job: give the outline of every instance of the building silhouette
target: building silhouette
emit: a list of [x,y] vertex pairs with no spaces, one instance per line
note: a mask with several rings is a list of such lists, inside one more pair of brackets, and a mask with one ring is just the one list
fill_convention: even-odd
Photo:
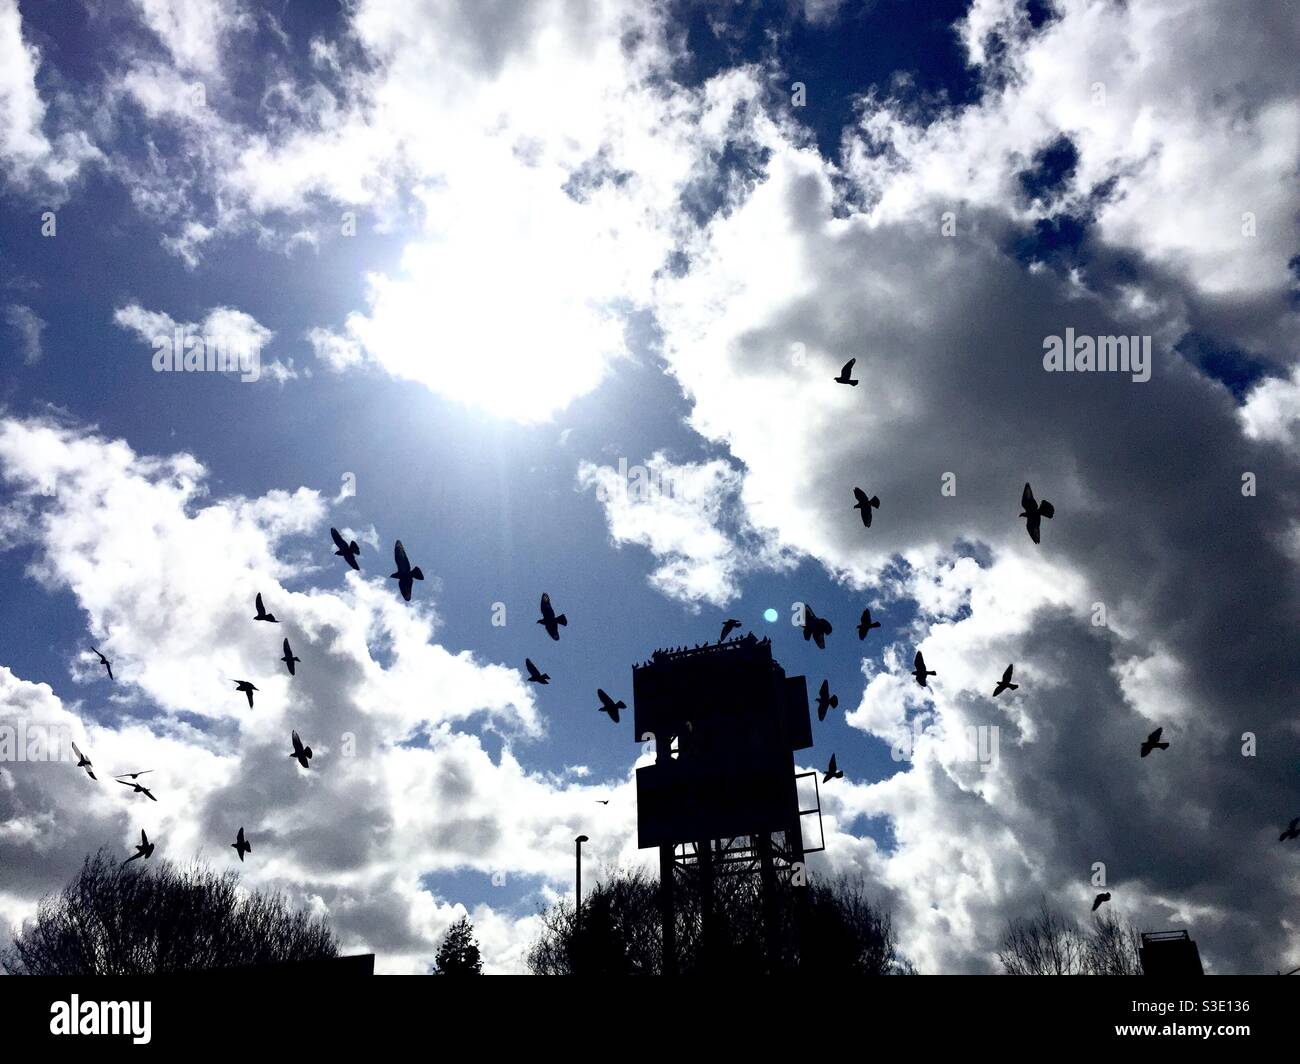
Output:
[[[805,677],[789,677],[773,658],[770,641],[750,635],[729,642],[658,651],[633,671],[635,740],[654,743],[655,762],[637,770],[638,834],[640,848],[659,848],[664,972],[674,974],[676,961],[677,885],[680,877],[692,877],[699,897],[701,958],[707,968],[715,919],[713,912],[714,884],[720,876],[747,875],[759,877],[768,959],[777,956],[779,928],[792,926],[778,911],[778,878],[803,886],[805,855],[823,847],[808,848],[802,835],[803,817],[820,813],[820,802],[801,810],[794,752],[813,745]],[[816,773],[811,773],[813,794],[817,793]]]
[[1197,946],[1186,929],[1175,931],[1142,933],[1139,952],[1144,975],[1153,976],[1183,976],[1204,974]]

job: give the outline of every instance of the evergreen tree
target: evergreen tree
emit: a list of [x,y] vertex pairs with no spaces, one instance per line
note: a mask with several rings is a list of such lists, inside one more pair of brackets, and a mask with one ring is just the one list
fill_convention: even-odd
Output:
[[441,975],[482,975],[482,968],[479,946],[475,938],[472,925],[466,916],[462,916],[448,931],[438,949],[432,974]]

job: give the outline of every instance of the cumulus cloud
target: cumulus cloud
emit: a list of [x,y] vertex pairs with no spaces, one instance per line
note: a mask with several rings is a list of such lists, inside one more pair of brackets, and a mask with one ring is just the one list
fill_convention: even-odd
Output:
[[593,489],[605,510],[611,538],[616,545],[632,543],[648,548],[659,564],[648,580],[665,595],[699,608],[701,603],[723,607],[739,595],[739,579],[748,571],[781,567],[791,563],[762,532],[751,525],[738,499],[743,481],[740,473],[724,460],[692,464],[675,464],[658,452],[643,465],[630,466],[624,458],[618,469],[582,461],[578,469],[578,485]]
[[[1006,920],[1049,898],[1082,904],[1101,861],[1121,912],[1149,929],[1192,922],[1212,970],[1269,970],[1297,946],[1294,883],[1273,842],[1293,796],[1297,526],[1294,172],[1300,137],[1293,14],[1266,3],[1061,0],[1038,29],[1014,0],[975,0],[957,29],[980,90],[974,101],[923,114],[904,96],[865,96],[837,160],[823,159],[803,130],[764,108],[760,71],[729,70],[696,89],[665,91],[675,48],[653,8],[611,3],[449,7],[358,2],[339,41],[312,43],[313,79],[265,98],[274,119],[253,130],[221,106],[194,108],[186,91],[216,30],[177,44],[170,64],[139,61],[113,83],[109,99],[180,135],[187,152],[121,164],[139,205],[173,226],[168,246],[192,265],[223,235],[286,218],[312,242],[343,210],[408,238],[398,269],[370,277],[365,305],[307,333],[319,361],[336,372],[370,365],[498,417],[544,422],[618,369],[628,311],[653,311],[666,365],[687,396],[690,426],[729,457],[679,466],[659,454],[646,465],[694,490],[636,496],[614,471],[583,464],[578,484],[601,493],[612,540],[650,551],[654,586],[682,602],[725,605],[750,569],[811,557],[833,577],[910,607],[907,637],[863,664],[864,693],[848,722],[905,755],[895,776],[825,791],[830,866],[862,870],[895,907],[906,950],[927,970],[987,970]],[[157,725],[91,721],[87,742],[195,766],[163,781],[204,813],[202,828],[151,809],[169,843],[192,850],[238,813],[276,842],[273,875],[328,908],[347,934],[414,965],[451,915],[418,881],[428,868],[511,866],[555,884],[584,779],[538,780],[507,750],[494,764],[464,724],[484,718],[522,742],[543,727],[516,674],[438,645],[436,611],[403,607],[352,573],[341,592],[288,589],[306,578],[283,545],[325,523],[321,500],[303,491],[201,504],[202,467],[185,455],[153,460],[86,434],[12,421],[0,436],[0,466],[30,513],[51,478],[59,484],[55,514],[35,524],[11,508],[0,526],[36,537],[32,577],[76,596],[91,629],[123,663],[129,690],[163,712]],[[242,622],[253,587],[273,590],[319,667],[304,671],[304,711],[321,729],[322,772],[304,781],[282,770],[288,681],[270,681],[255,719],[211,692],[221,676],[262,663],[266,653]],[[110,822],[124,841],[134,828],[121,801],[63,842],[49,777],[26,769],[7,844],[44,884]],[[0,44],[15,60],[0,95],[6,165],[33,171],[58,155],[44,135],[32,53],[11,6],[0,6]],[[1153,377],[1043,372],[1043,341],[1065,333],[1151,337]],[[1271,369],[1241,403],[1180,352],[1199,333],[1257,357]],[[1025,481],[1058,508],[1036,547],[1015,515]],[[68,712],[64,698],[10,675],[6,704],[45,714]],[[517,963],[522,924],[482,911],[496,965]],[[176,322],[131,303],[116,320],[144,337]],[[748,183],[721,174],[723,149],[763,160]],[[940,673],[927,694],[904,675],[915,646]],[[869,532],[850,507],[855,483],[883,501]],[[683,204],[703,181],[724,207],[703,221]],[[1137,744],[1156,722],[1166,727],[1168,755],[1139,760]],[[1022,689],[992,702],[990,681],[1014,661]],[[143,563],[119,553],[143,534],[167,547]],[[996,764],[971,756],[969,732],[998,738]],[[829,382],[849,356],[862,383],[853,390]],[[889,847],[862,836],[872,818],[889,823]],[[1041,238],[1069,222],[1080,234],[1063,248]],[[450,693],[435,706],[422,694],[433,671]],[[835,4],[807,3],[809,20],[833,19]],[[205,552],[233,542],[239,549],[215,566]],[[343,831],[345,802],[368,830]],[[3,901],[14,914],[33,896],[21,890]],[[364,754],[341,756],[345,732]]]
[[750,103],[760,90],[751,72],[735,72],[696,92],[667,93],[661,85],[676,56],[660,11],[622,0],[577,7],[557,2],[504,9],[362,2],[348,12],[348,34],[334,44],[316,43],[314,76],[298,82],[281,70],[263,100],[275,118],[250,128],[214,93],[198,104],[185,66],[138,56],[108,87],[116,114],[140,113],[187,145],[184,159],[158,154],[115,160],[138,205],[171,228],[162,243],[193,268],[221,236],[250,230],[285,246],[313,245],[367,225],[409,234],[397,271],[371,275],[365,304],[338,323],[314,329],[318,355],[336,370],[368,362],[467,406],[523,422],[544,421],[598,386],[626,351],[623,329],[627,312],[649,305],[654,276],[674,248],[680,221],[676,201],[726,143],[735,110]]
[[1291,60],[1300,37],[1295,13],[1272,4],[1154,0],[1120,4],[1091,0],[1064,0],[1053,5],[1056,17],[1035,31],[1017,0],[976,0],[958,29],[969,58],[987,87],[978,105],[957,108],[928,124],[910,117],[902,100],[865,107],[860,128],[848,141],[850,171],[862,182],[881,220],[895,219],[941,203],[953,208],[1001,207],[1026,199],[1018,178],[1044,146],[1065,135],[1078,159],[1054,206],[1078,206],[1092,194],[1099,233],[1108,243],[1136,251],[1191,280],[1209,295],[1279,293],[1286,290],[1297,234],[1291,194],[1300,147],[1300,79]]
[[1246,397],[1239,411],[1243,431],[1250,439],[1278,443],[1290,448],[1293,453],[1300,454],[1300,367],[1294,367],[1288,377],[1267,378],[1255,386]]
[[[1270,843],[1290,796],[1285,780],[1294,747],[1293,692],[1277,635],[1295,631],[1295,461],[1271,443],[1291,421],[1288,382],[1267,381],[1240,412],[1230,393],[1183,358],[1178,346],[1193,324],[1210,320],[1228,336],[1272,336],[1268,357],[1284,362],[1295,320],[1279,293],[1281,241],[1224,246],[1227,262],[1179,255],[1164,232],[1166,210],[1212,207],[1217,177],[1175,196],[1164,168],[1125,170],[1125,195],[1154,208],[1117,235],[1098,221],[1078,268],[1025,264],[1012,254],[1029,210],[1012,193],[1035,148],[1061,132],[1050,107],[1023,131],[1007,115],[1026,87],[1014,78],[980,104],[894,138],[891,151],[869,161],[850,155],[845,175],[779,124],[756,118],[746,134],[771,153],[760,182],[688,245],[689,270],[660,280],[656,303],[668,365],[691,401],[690,424],[741,463],[746,512],[785,547],[815,558],[852,587],[876,586],[916,610],[909,641],[864,664],[865,695],[849,721],[880,741],[914,748],[904,770],[883,781],[829,790],[832,865],[859,867],[896,898],[906,948],[931,971],[989,969],[1003,928],[1045,894],[1063,905],[1085,897],[1095,861],[1104,863],[1123,912],[1150,929],[1194,921],[1207,958],[1221,970],[1270,970],[1297,946],[1294,927],[1278,915],[1294,904],[1294,886]],[[1142,385],[1121,374],[1047,374],[1042,367],[1043,340],[1068,328],[1091,335],[1149,334],[1155,351],[1153,380]],[[1063,5],[1066,18],[1140,18],[1161,35],[1134,43],[1173,71],[1199,53],[1185,30],[1139,5]],[[1058,507],[1037,548],[1016,516],[1025,481]],[[1161,125],[1166,156],[1216,158],[1197,122]],[[986,771],[969,755],[968,728],[996,728],[1001,742],[997,768]],[[1045,37],[1023,31],[1003,63],[1022,63],[1031,88]],[[864,818],[886,818],[895,844],[884,850],[846,840]],[[1160,723],[1178,755],[1159,762],[1138,759],[1137,742]],[[1225,172],[1276,207],[1277,195],[1247,163],[1224,157]],[[883,501],[869,532],[850,508],[855,483]],[[940,674],[928,695],[905,674],[916,646]],[[991,702],[992,684],[1009,661],[1025,676],[1020,692]],[[829,383],[847,357],[856,357],[857,390]],[[961,199],[960,226],[945,235],[941,214]],[[1142,249],[1150,265],[1119,267],[1127,249]],[[1252,471],[1269,489],[1243,493],[1243,471]],[[1258,758],[1243,756],[1246,732],[1259,739]],[[1218,66],[1197,91],[1213,95]],[[1270,65],[1261,84],[1284,77]]]
[[116,308],[113,319],[115,324],[134,333],[153,348],[156,357],[160,350],[171,352],[175,365],[181,364],[181,357],[192,350],[222,352],[232,370],[238,366],[246,380],[255,380],[264,375],[282,385],[310,373],[296,369],[292,360],[263,362],[261,352],[274,337],[274,332],[261,324],[251,315],[236,308],[221,306],[211,308],[201,322],[179,322],[164,312],[147,310],[135,302]]
[[[568,883],[567,846],[598,785],[603,795],[629,781],[560,781],[525,770],[514,751],[542,734],[546,726],[520,673],[436,642],[443,623],[433,606],[403,604],[379,581],[348,572],[342,589],[324,590],[306,583],[313,570],[295,541],[326,538],[326,503],[312,490],[276,491],[254,499],[208,495],[203,468],[191,456],[145,457],[119,442],[49,421],[0,421],[0,472],[11,494],[41,508],[40,535],[31,546],[30,574],[49,589],[71,594],[85,615],[88,639],[112,658],[121,700],[103,704],[81,685],[100,678],[90,659],[61,693],[0,668],[0,723],[66,732],[103,770],[96,785],[67,762],[10,762],[0,765],[0,858],[6,869],[0,912],[12,924],[32,914],[37,898],[70,875],[84,854],[102,845],[122,848],[143,826],[160,846],[160,856],[221,860],[238,827],[243,825],[260,858],[242,869],[249,884],[283,889],[299,904],[325,912],[349,949],[377,950],[386,970],[423,971],[444,931],[462,909],[421,884],[426,874],[461,869],[531,876],[554,891]],[[518,971],[535,921],[482,907],[475,912],[490,968]],[[276,650],[248,619],[253,595],[261,591],[303,662],[293,679],[273,667]],[[135,802],[107,774],[152,767],[157,804]],[[317,752],[309,773],[287,759],[289,732],[297,729]],[[469,728],[470,723],[497,731],[506,743],[495,761]],[[260,691],[251,713],[230,678],[255,677]],[[596,857],[614,860],[632,825],[597,845]],[[58,491],[46,497],[39,488],[53,479]]]

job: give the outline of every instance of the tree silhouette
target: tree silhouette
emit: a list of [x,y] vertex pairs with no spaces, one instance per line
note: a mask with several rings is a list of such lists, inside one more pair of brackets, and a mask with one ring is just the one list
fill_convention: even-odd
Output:
[[79,874],[58,894],[43,898],[36,916],[0,955],[0,966],[9,974],[56,975],[136,975],[207,971],[246,966],[327,959],[337,956],[337,942],[326,924],[291,909],[282,895],[243,891],[236,871],[219,873],[197,862],[184,869],[162,860],[145,867],[120,864],[116,857],[103,850],[85,860]]
[[[910,974],[914,968],[898,953],[890,916],[870,904],[862,880],[845,877],[813,882],[803,888],[781,883],[774,908],[780,922],[771,938],[763,925],[756,877],[739,875],[716,879],[712,922],[706,957],[700,899],[691,876],[680,876],[676,882],[676,968],[679,973],[729,971],[748,974],[804,971],[820,974]],[[609,872],[582,900],[580,927],[571,901],[564,900],[541,914],[544,929],[530,951],[526,962],[532,974],[655,975],[664,972],[658,882],[641,869]]]
[[998,956],[1006,974],[1019,975],[1140,975],[1142,971],[1139,950],[1142,938],[1136,928],[1108,912],[1094,914],[1091,928],[1082,928],[1074,921],[1051,909],[1044,898],[1037,913],[1029,918],[1010,921]]
[[448,931],[437,951],[434,966],[430,974],[439,975],[482,975],[482,968],[479,947],[475,938],[472,925],[467,916],[462,916]]

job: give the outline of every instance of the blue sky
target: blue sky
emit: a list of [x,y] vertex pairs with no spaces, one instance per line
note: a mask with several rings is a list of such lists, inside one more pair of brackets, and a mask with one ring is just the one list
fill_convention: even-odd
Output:
[[[1222,5],[1166,19],[1179,4],[1076,2],[539,4],[527,14],[463,5],[40,4],[0,1],[0,292],[4,567],[0,587],[7,713],[65,722],[99,750],[173,757],[169,806],[148,812],[173,857],[222,851],[224,802],[262,786],[254,767],[296,720],[324,732],[322,775],[354,718],[377,743],[364,799],[337,775],[278,781],[242,812],[275,857],[246,873],[330,914],[350,945],[387,954],[391,970],[418,970],[462,906],[474,916],[494,970],[518,970],[538,906],[566,890],[572,835],[590,834],[595,865],[636,861],[632,729],[595,713],[597,686],[631,702],[631,667],[657,647],[714,640],[726,616],[771,639],[784,669],[840,696],[800,767],[839,758],[820,869],[862,875],[896,914],[908,951],[928,970],[987,970],[1004,919],[1045,894],[1067,908],[1088,899],[1095,860],[1122,870],[1124,913],[1154,927],[1199,917],[1221,966],[1261,965],[1278,928],[1239,907],[1228,855],[1143,849],[1113,817],[1140,805],[1156,823],[1179,788],[1206,795],[1183,828],[1219,815],[1264,838],[1294,795],[1282,673],[1295,589],[1294,554],[1269,529],[1294,529],[1296,462],[1294,147],[1299,134],[1284,20],[1218,49]],[[22,882],[0,887],[0,913],[17,923],[92,844],[124,845],[141,813],[116,795],[97,796],[90,824],[14,845]],[[153,371],[151,342],[163,323],[204,323],[224,307],[226,327],[261,338],[262,378]],[[1064,330],[1154,337],[1153,382],[1044,374],[1041,338]],[[1199,578],[1223,601],[1265,599],[1229,645],[1257,675],[1256,721],[1224,713],[1222,680],[1200,660],[1216,629],[1185,587]],[[225,611],[253,585],[291,622],[308,684],[281,690],[276,664]],[[60,823],[83,781],[29,772],[8,824]],[[1108,761],[1160,722],[1189,750],[1175,781]],[[619,463],[665,469],[684,490],[673,498],[598,495]],[[1254,806],[1233,796],[1241,760],[1214,761],[1245,727],[1271,737],[1250,775]],[[251,724],[219,677],[236,668],[268,673],[267,715]],[[1005,768],[993,773],[953,752],[966,727],[1000,727]],[[1059,508],[1036,550],[1016,516],[1025,479]],[[395,538],[426,575],[405,615],[389,580]],[[802,600],[836,625],[826,652],[804,641],[789,616]],[[1285,574],[1270,586],[1215,561],[1268,551]],[[361,581],[332,556],[331,524],[363,539]],[[150,459],[194,458],[200,487],[178,493]],[[543,590],[571,620],[557,644],[534,623]],[[1292,896],[1272,852],[1249,889],[1277,900]],[[905,675],[917,645],[940,674],[936,693],[919,693]],[[354,801],[374,840],[359,856],[337,822]],[[890,755],[917,716],[930,731],[912,766]],[[986,697],[1008,660],[1027,678],[1010,704]],[[883,498],[869,533],[851,508],[855,484]],[[84,660],[93,641],[119,662],[112,689]],[[845,390],[829,379],[852,356],[863,385]],[[861,644],[853,628],[866,605],[884,625]],[[553,677],[543,689],[522,685],[525,656]],[[59,469],[58,497],[40,497],[32,478]],[[1265,490],[1242,501],[1240,471],[1255,471]],[[210,524],[229,519],[242,537],[225,545]],[[1116,619],[1100,632],[1090,618],[1100,600]]]

